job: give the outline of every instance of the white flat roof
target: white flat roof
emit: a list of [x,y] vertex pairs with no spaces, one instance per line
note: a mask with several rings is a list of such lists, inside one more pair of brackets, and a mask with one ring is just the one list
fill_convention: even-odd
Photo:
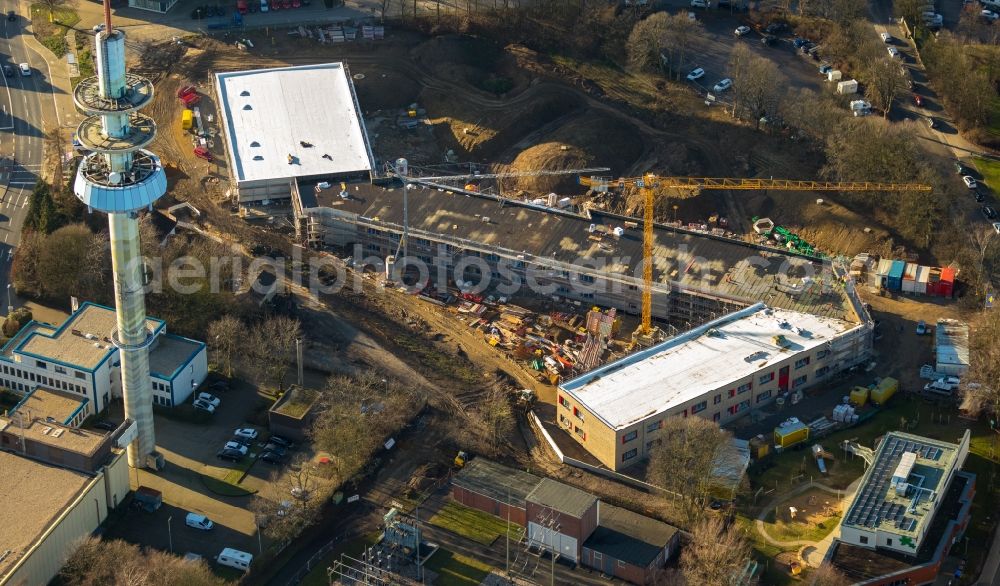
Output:
[[[343,174],[371,171],[372,161],[363,122],[357,109],[352,83],[342,62],[302,66],[218,73],[216,77],[221,115],[226,129],[229,159],[238,182]],[[290,165],[288,155],[295,157]],[[314,146],[303,147],[303,142]]]
[[[839,320],[791,311],[768,308],[762,302],[726,316],[566,382],[559,386],[612,428],[619,429],[686,403],[705,394],[744,379],[769,365],[826,344],[844,332],[861,326]],[[785,336],[786,349],[779,348],[772,338],[778,335]]]

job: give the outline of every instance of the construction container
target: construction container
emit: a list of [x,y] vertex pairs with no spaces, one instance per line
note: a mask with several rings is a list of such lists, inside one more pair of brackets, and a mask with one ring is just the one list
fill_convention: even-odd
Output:
[[902,292],[907,293],[915,293],[916,291],[917,274],[919,266],[915,263],[906,263],[902,279],[901,288]]
[[857,93],[858,87],[858,82],[852,79],[852,80],[841,81],[837,83],[837,94],[852,94]]
[[886,287],[888,275],[891,269],[892,263],[892,259],[880,259],[874,272],[873,273],[873,277],[870,281],[870,285],[878,287]]
[[906,263],[901,260],[893,260],[887,277],[886,288],[895,291],[901,291],[902,287],[902,281]]
[[937,267],[928,267],[927,276],[926,295],[939,296],[941,269]]
[[954,291],[954,284],[956,273],[955,269],[951,267],[945,267],[941,269],[941,277],[938,289],[939,291],[939,296],[943,297],[952,298]]
[[916,293],[922,295],[928,295],[928,284],[931,268],[926,266],[920,266],[918,268],[916,289]]
[[842,72],[839,70],[832,70],[827,73],[827,77],[829,82],[838,82],[842,80]]
[[749,441],[750,452],[751,456],[754,460],[758,460],[762,459],[768,455],[770,451],[770,444],[763,435],[757,435]]
[[867,403],[869,396],[869,389],[865,387],[855,386],[850,393],[849,400],[851,404],[857,407],[862,407]]
[[898,389],[899,383],[895,378],[887,377],[881,380],[875,389],[871,390],[871,399],[873,404],[877,406],[882,406],[895,394]]
[[786,448],[809,439],[809,427],[794,417],[784,422],[774,429],[774,443],[777,448]]
[[182,125],[182,129],[187,130],[192,128],[193,122],[193,111],[189,109],[185,109],[182,113],[181,123]]

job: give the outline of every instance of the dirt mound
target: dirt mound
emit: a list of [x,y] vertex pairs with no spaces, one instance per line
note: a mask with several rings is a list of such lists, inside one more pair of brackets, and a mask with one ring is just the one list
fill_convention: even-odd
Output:
[[[571,119],[551,132],[545,133],[540,142],[523,150],[512,162],[512,167],[523,171],[543,169],[565,169],[598,166],[611,168],[610,175],[619,176],[639,158],[643,151],[643,141],[636,128],[618,118],[602,114],[595,115],[586,112]],[[582,189],[572,176],[562,177],[543,177],[523,178],[518,180],[518,188],[537,193],[578,191]]]
[[359,102],[366,112],[385,109],[401,109],[418,100],[420,85],[413,79],[398,72],[381,69],[377,67],[364,65],[351,66],[351,71]]
[[525,75],[518,67],[517,58],[506,51],[503,46],[481,38],[463,35],[447,35],[434,37],[414,48],[411,54],[413,59],[437,77],[467,84],[478,89],[498,95],[508,94],[523,87],[527,80]]

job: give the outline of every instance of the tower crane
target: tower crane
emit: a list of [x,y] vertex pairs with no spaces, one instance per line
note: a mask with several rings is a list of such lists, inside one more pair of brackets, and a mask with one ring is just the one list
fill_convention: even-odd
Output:
[[430,176],[410,176],[409,171],[409,166],[406,158],[399,158],[391,168],[391,173],[403,181],[403,234],[396,252],[397,259],[401,248],[403,253],[403,258],[408,257],[408,192],[411,182],[424,184],[433,187],[450,188],[450,186],[442,185],[440,182],[462,180],[500,179],[568,175],[576,175],[581,176],[591,173],[599,173],[611,170],[605,167],[576,169],[555,170],[516,171],[486,174],[477,174]]
[[644,201],[643,228],[643,282],[641,324],[636,332],[637,336],[648,337],[652,334],[652,306],[654,217],[655,189],[673,189],[694,194],[702,190],[770,190],[793,191],[888,191],[892,192],[915,191],[930,191],[931,187],[925,184],[909,183],[847,182],[810,181],[778,179],[700,178],[690,177],[660,177],[649,173],[640,177],[622,178],[615,180],[597,177],[580,176],[580,183],[597,191],[606,191],[611,188],[635,187],[639,189]]

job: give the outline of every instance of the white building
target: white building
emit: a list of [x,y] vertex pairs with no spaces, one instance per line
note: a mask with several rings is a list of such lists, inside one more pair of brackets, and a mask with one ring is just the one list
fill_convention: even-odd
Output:
[[[22,328],[0,351],[0,385],[21,393],[27,393],[38,387],[67,391],[87,400],[85,417],[103,411],[111,400],[122,397],[120,365],[118,350],[111,341],[117,326],[114,309],[87,302],[59,326],[33,321]],[[147,318],[147,327],[156,338],[148,350],[154,405],[169,407],[183,403],[207,376],[207,354],[205,343],[166,333],[166,323],[156,318]]]
[[873,463],[867,470],[850,506],[842,520],[840,540],[845,543],[872,549],[885,549],[913,556],[918,552],[955,475],[961,469],[969,450],[970,432],[966,430],[959,444],[898,432],[889,432],[883,439],[875,455]]
[[337,181],[362,178],[369,179],[375,163],[350,74],[345,64],[338,62],[303,66],[217,73],[215,79],[220,114],[224,128],[231,177],[238,189],[240,203],[290,198],[299,181]]
[[968,324],[951,319],[942,319],[937,322],[935,333],[936,372],[943,374],[961,377],[965,375],[969,368],[969,336],[970,332]]

